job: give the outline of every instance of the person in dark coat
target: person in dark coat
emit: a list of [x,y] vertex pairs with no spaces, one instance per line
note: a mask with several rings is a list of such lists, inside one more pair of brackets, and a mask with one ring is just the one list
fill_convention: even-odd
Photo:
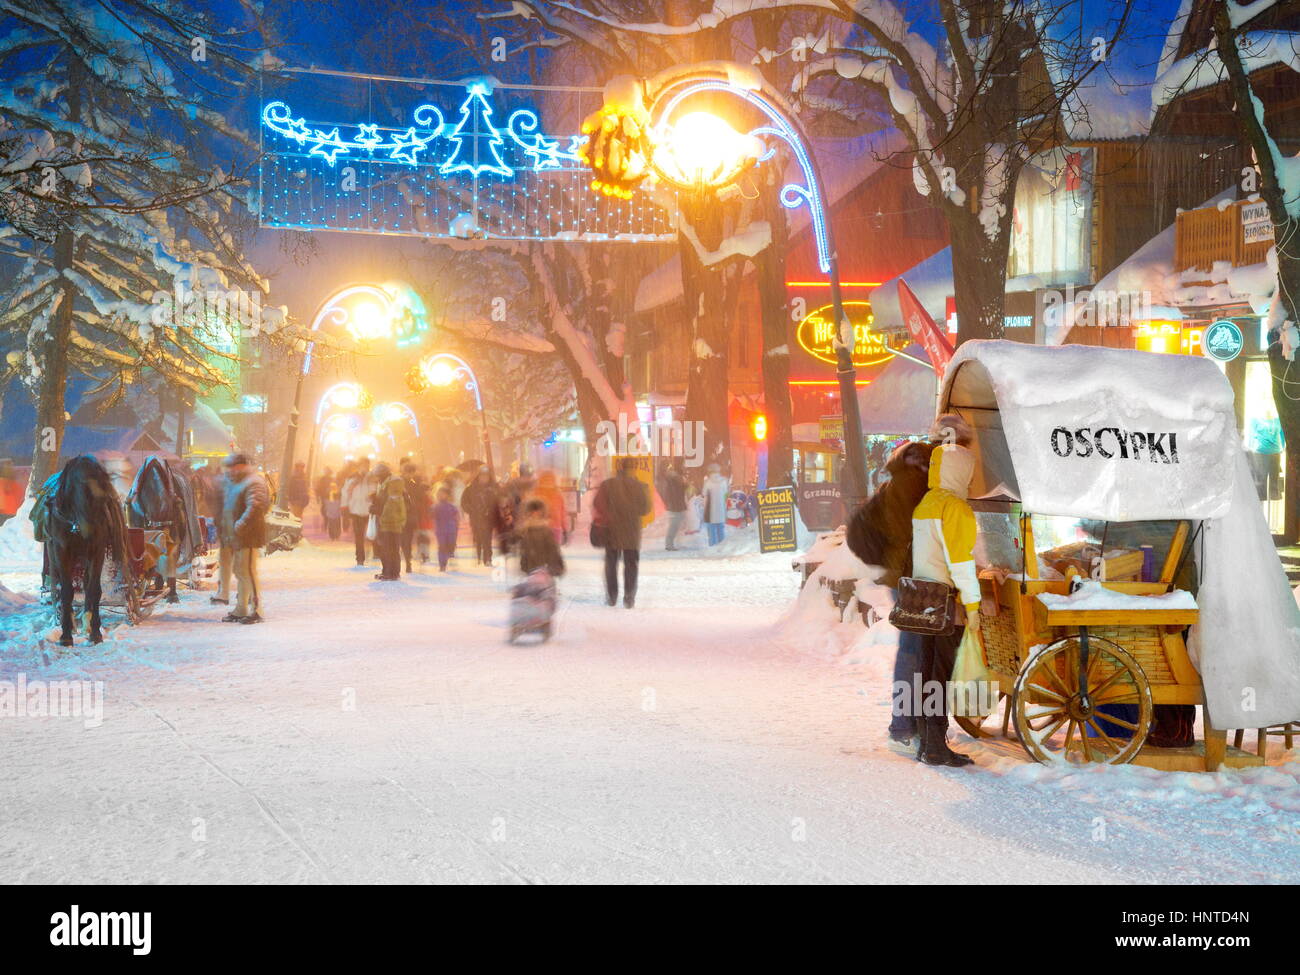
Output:
[[634,607],[637,585],[643,516],[650,512],[651,504],[647,488],[635,475],[636,463],[635,458],[625,457],[620,461],[617,475],[602,482],[593,503],[595,520],[605,527],[605,576],[608,606],[614,606],[618,600],[618,563],[621,557],[624,568],[624,607]]
[[294,466],[285,489],[285,502],[295,517],[301,520],[306,507],[310,501],[310,489],[305,462],[298,462]]
[[429,496],[427,484],[421,489],[415,465],[405,461],[401,466],[401,476],[405,487],[406,503],[406,520],[400,535],[400,547],[405,566],[405,570],[408,574],[412,572],[412,562],[414,538],[419,522],[419,512],[429,505]]
[[266,515],[270,505],[270,492],[265,480],[253,467],[245,454],[237,453],[225,459],[226,479],[223,486],[223,502],[220,533],[222,546],[231,549],[233,570],[237,585],[236,605],[233,611],[222,619],[228,622],[261,623],[261,592],[257,560],[266,541]]
[[[934,445],[926,442],[907,442],[896,447],[885,466],[888,478],[852,516],[846,529],[846,544],[862,562],[884,569],[877,582],[896,591],[899,578],[911,574],[912,512],[927,491],[929,464]],[[900,630],[894,669],[894,688],[901,682],[909,686],[917,669],[921,638],[919,634]],[[915,714],[894,713],[889,728],[890,745],[901,753],[914,754],[918,731]]]
[[492,543],[493,531],[498,519],[498,505],[500,492],[487,467],[482,466],[473,481],[463,490],[461,501],[461,508],[470,521],[477,561],[486,566],[492,566]]
[[665,507],[669,515],[665,543],[665,551],[677,551],[677,537],[684,519],[687,505],[687,484],[682,467],[682,461],[678,459],[669,463],[665,471],[660,488]]
[[460,513],[451,500],[451,489],[444,485],[437,489],[437,503],[433,506],[432,515],[433,528],[437,544],[439,570],[445,572],[450,559],[454,554],[458,538]]
[[518,532],[520,563],[520,570],[525,575],[538,568],[544,568],[554,577],[558,578],[565,572],[565,564],[553,528],[546,502],[538,497],[525,501],[523,511],[523,522]]

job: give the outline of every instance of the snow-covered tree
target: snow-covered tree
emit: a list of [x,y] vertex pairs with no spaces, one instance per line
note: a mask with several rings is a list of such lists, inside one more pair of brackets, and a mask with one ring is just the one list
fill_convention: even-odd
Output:
[[[751,265],[757,272],[762,323],[764,400],[769,423],[770,470],[777,479],[793,466],[792,415],[789,386],[789,312],[785,272],[788,211],[778,202],[780,163],[747,177],[745,191],[684,200],[679,214],[683,304],[690,321],[690,344],[682,351],[688,361],[687,414],[705,424],[709,459],[730,463],[728,353],[742,276]],[[532,43],[546,46],[586,72],[586,80],[598,84],[618,75],[650,76],[669,66],[716,60],[751,61],[771,85],[789,86],[806,51],[812,50],[830,15],[830,11],[784,11],[762,3],[730,9],[733,16],[709,22],[701,13],[709,4],[691,3],[648,4],[615,0],[590,0],[582,5],[551,4],[524,0],[496,6],[488,21],[520,20],[539,29]]]
[[948,224],[953,254],[955,298],[963,339],[1000,336],[1015,187],[1021,168],[1031,156],[1060,138],[1062,113],[1080,111],[1075,92],[1092,72],[1103,66],[1127,28],[1132,0],[1111,0],[1104,31],[1088,37],[1080,32],[1082,0],[939,0],[933,5],[906,5],[888,0],[753,0],[740,4],[716,1],[664,7],[691,10],[691,17],[676,21],[664,15],[644,19],[610,13],[596,4],[560,6],[579,27],[569,26],[570,33],[595,32],[598,25],[665,43],[675,37],[696,37],[735,22],[752,20],[760,11],[779,11],[787,16],[831,14],[850,30],[833,30],[811,47],[815,53],[795,76],[792,87],[806,105],[854,119],[886,117],[905,139],[917,189],[940,209]]
[[[1277,276],[1268,316],[1268,353],[1273,379],[1274,399],[1289,455],[1300,449],[1300,379],[1292,372],[1300,342],[1300,200],[1300,154],[1288,155],[1279,147],[1279,134],[1272,129],[1266,107],[1253,86],[1250,75],[1258,67],[1274,66],[1280,60],[1294,71],[1300,71],[1300,37],[1251,30],[1250,20],[1274,5],[1268,0],[1242,4],[1230,0],[1211,0],[1214,42],[1209,49],[1192,54],[1184,65],[1166,64],[1181,80],[1179,89],[1209,80],[1227,82],[1241,138],[1250,149],[1259,173],[1258,194],[1268,207],[1276,242],[1267,260]],[[1185,21],[1191,5],[1185,2],[1174,27]],[[1159,98],[1168,98],[1181,92],[1158,91]],[[1270,50],[1280,43],[1282,51]]]
[[[220,16],[174,0],[1,0],[0,68],[8,82],[0,97],[0,250],[9,282],[0,296],[0,336],[9,366],[24,376],[37,402],[37,431],[31,484],[38,486],[54,467],[63,437],[67,375],[75,369],[108,386],[160,381],[192,395],[226,382],[220,361],[236,354],[231,333],[278,323],[280,315],[260,309],[266,286],[243,254],[247,184],[234,159],[250,159],[257,143],[225,116],[258,51],[249,48],[257,18],[236,3],[222,7]],[[182,301],[162,300],[181,291]]]

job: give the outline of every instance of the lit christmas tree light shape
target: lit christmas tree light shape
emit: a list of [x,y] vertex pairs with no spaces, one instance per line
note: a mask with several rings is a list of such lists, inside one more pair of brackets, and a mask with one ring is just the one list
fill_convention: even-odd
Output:
[[[500,149],[504,144],[500,131],[491,123],[492,109],[487,100],[489,89],[484,83],[476,82],[468,87],[468,96],[460,108],[461,117],[455,128],[447,137],[456,144],[453,153],[439,168],[439,172],[446,175],[465,171],[476,178],[486,172],[506,177],[512,177],[515,171],[500,158]],[[474,149],[467,147],[467,143],[474,143],[485,139],[492,161],[482,162],[461,158],[467,151],[472,154]],[[465,131],[472,119],[476,121],[469,132]]]

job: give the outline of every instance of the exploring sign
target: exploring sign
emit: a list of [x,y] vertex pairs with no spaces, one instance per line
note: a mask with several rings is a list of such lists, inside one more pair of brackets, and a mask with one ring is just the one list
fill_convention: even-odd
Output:
[[795,551],[797,547],[795,524],[794,486],[781,486],[755,492],[758,505],[758,528],[761,552],[786,551]]

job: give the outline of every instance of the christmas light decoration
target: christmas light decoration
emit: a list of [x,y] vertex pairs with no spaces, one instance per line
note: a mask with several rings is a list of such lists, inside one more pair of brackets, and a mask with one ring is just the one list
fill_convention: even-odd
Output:
[[[440,173],[447,174],[465,171],[477,177],[488,171],[506,177],[512,176],[514,171],[500,158],[500,150],[504,143],[499,131],[492,124],[492,109],[487,100],[488,88],[480,82],[468,87],[469,94],[461,108],[461,119],[448,137],[455,145],[452,156],[439,167]],[[478,143],[482,136],[486,136],[490,162],[478,162]],[[474,147],[469,151],[473,161],[462,158],[468,142]],[[484,130],[480,132],[480,122]]]
[[[266,101],[261,113],[263,149],[259,164],[258,214],[261,226],[303,230],[331,230],[444,238],[580,241],[662,242],[675,240],[675,208],[661,199],[607,199],[591,191],[589,170],[583,161],[585,134],[549,134],[535,109],[519,101],[543,89],[480,82],[457,84],[459,113],[424,101],[400,121],[360,118],[351,123],[339,118],[336,102],[320,112],[325,121],[315,121],[299,105],[312,103],[316,92],[297,88]],[[373,78],[330,73],[330,85],[344,85],[343,104],[369,105]],[[411,83],[412,101],[428,98],[428,87],[446,82]],[[581,103],[596,96],[591,89],[573,88],[567,96]],[[351,98],[346,87],[354,81],[360,90]],[[286,72],[282,77],[299,78],[312,72]],[[385,85],[406,86],[402,80],[384,79]],[[556,89],[546,89],[548,99],[562,97]],[[400,105],[401,87],[389,100]]]

